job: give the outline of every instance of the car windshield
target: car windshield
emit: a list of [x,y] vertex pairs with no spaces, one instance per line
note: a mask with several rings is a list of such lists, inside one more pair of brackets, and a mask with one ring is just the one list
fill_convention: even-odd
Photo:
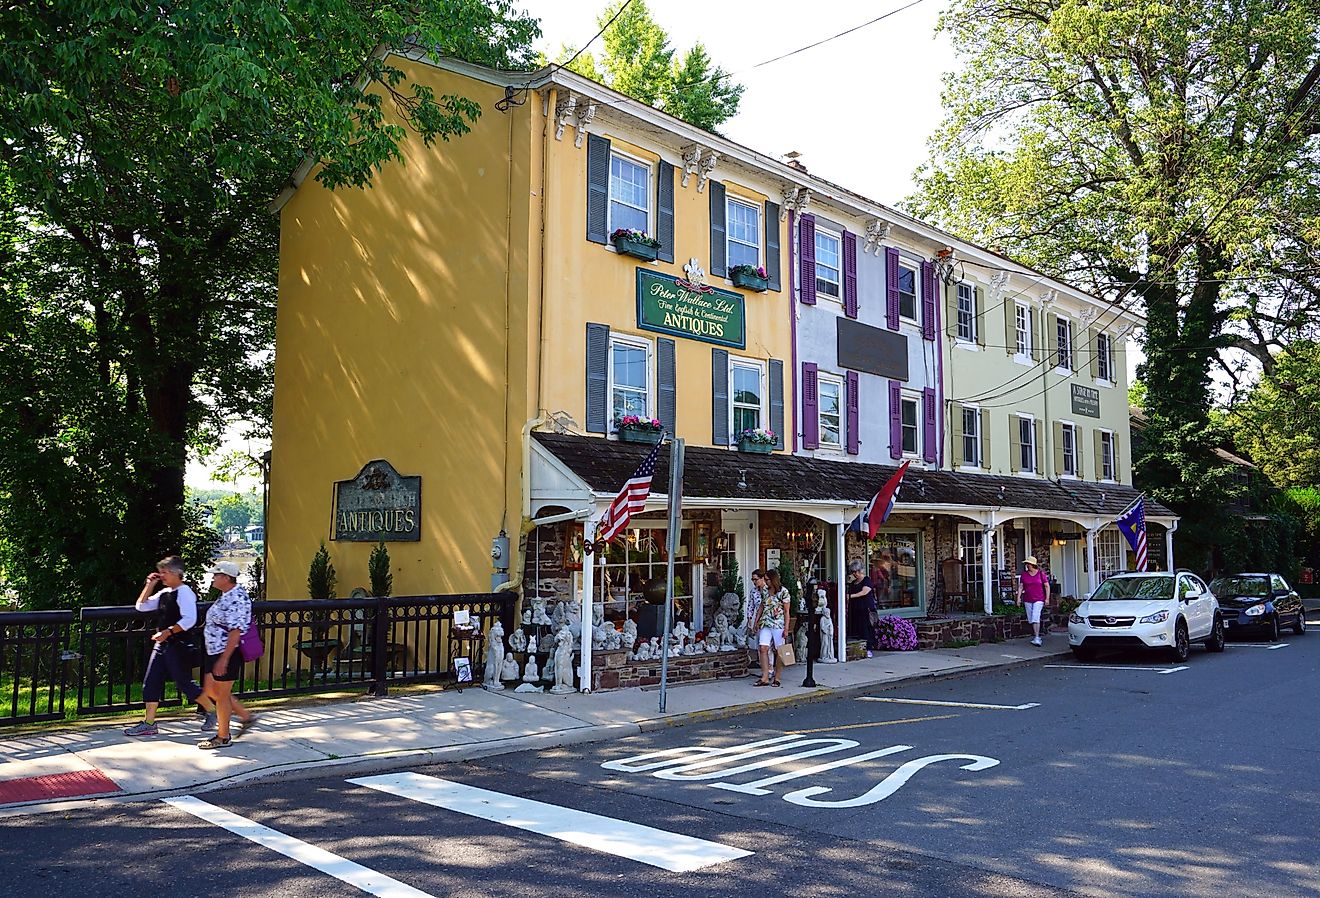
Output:
[[1174,582],[1172,577],[1120,577],[1107,579],[1091,597],[1091,601],[1111,601],[1136,599],[1167,600],[1173,597]]
[[1217,595],[1230,596],[1265,597],[1269,593],[1267,580],[1263,577],[1252,577],[1241,576],[1217,578],[1211,585],[1211,591]]

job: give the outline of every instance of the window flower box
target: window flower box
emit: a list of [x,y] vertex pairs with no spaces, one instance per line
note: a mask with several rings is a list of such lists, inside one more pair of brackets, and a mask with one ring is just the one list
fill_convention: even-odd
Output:
[[767,292],[769,281],[765,268],[746,265],[733,266],[729,271],[730,279],[735,286],[758,292]]
[[744,430],[739,436],[737,445],[740,452],[760,454],[769,454],[774,450],[777,438],[773,431],[761,428]]
[[614,231],[611,235],[611,241],[617,252],[646,261],[653,261],[658,258],[659,242],[642,231],[621,228]]
[[633,415],[629,415],[620,419],[616,430],[619,440],[623,442],[649,444],[654,445],[662,440],[664,432],[661,422],[657,419],[646,419]]

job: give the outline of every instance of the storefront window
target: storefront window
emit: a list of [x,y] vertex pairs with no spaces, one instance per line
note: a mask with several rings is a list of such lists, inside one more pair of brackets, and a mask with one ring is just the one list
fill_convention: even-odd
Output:
[[1125,569],[1125,554],[1121,534],[1115,529],[1107,529],[1099,532],[1096,536],[1096,551],[1098,558],[1097,573],[1101,582],[1113,575]]
[[923,603],[924,586],[922,572],[921,533],[914,531],[881,531],[868,545],[869,575],[876,594],[877,604],[882,614],[888,611],[920,608]]
[[[959,530],[960,562],[964,587],[969,596],[975,601],[983,595],[985,581],[982,560],[982,531],[978,528],[972,528]],[[991,557],[992,568],[997,555],[997,544],[998,532],[993,532],[991,542]]]
[[[606,619],[616,622],[637,618],[638,607],[647,602],[648,585],[663,592],[667,561],[667,528],[630,528],[624,532],[624,536],[610,544],[606,554],[606,562],[598,570],[597,600],[603,602]],[[691,621],[692,571],[690,544],[691,530],[685,529],[681,532],[679,552],[675,559],[675,594],[679,607],[679,617]]]

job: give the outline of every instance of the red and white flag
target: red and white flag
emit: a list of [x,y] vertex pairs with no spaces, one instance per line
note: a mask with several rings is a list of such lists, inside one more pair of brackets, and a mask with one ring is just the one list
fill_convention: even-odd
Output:
[[632,515],[643,511],[651,489],[653,475],[659,454],[664,444],[662,440],[656,445],[639,467],[625,483],[620,491],[610,505],[597,528],[597,538],[609,541],[618,535],[628,524]]

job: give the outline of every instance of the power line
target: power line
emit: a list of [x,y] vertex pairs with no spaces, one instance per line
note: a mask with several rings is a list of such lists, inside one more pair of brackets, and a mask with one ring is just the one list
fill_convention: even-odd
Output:
[[566,69],[596,40],[617,20],[628,7],[633,0],[626,0],[619,9],[599,30],[593,37],[574,53],[572,57],[560,66]]
[[894,9],[868,21],[831,36],[756,64],[737,73],[731,73],[727,76],[730,77],[763,67],[817,47],[834,40],[840,38],[886,19],[921,3],[924,0],[913,0],[904,6]]

